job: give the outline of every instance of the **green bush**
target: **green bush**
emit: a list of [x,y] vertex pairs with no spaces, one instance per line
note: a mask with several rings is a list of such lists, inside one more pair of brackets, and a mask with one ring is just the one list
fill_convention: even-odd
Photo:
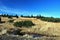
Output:
[[13,23],[14,20],[10,20],[7,22]]
[[8,18],[12,19],[12,16],[8,16]]
[[19,27],[30,27],[36,25],[31,22],[33,21],[19,21],[21,22],[16,22],[15,21],[14,26]]

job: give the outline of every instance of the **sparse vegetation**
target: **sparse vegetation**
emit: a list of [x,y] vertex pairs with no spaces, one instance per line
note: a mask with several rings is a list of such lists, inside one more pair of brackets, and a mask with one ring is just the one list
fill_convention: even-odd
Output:
[[18,18],[18,15],[16,13],[15,17]]
[[22,17],[33,18],[42,19],[40,20],[51,22],[60,22],[60,18],[49,17],[45,17],[40,15],[38,16],[39,15],[35,16],[31,15],[32,16],[23,16],[22,14]]
[[[19,32],[22,30],[18,29],[13,29],[13,28],[7,31],[8,34],[19,35],[24,35],[24,33]],[[13,31],[12,32],[12,30],[13,30]]]
[[8,16],[8,18],[12,19],[12,16]]
[[[44,21],[53,22],[60,22],[60,18],[49,17],[45,17],[40,15],[34,16],[33,15],[29,16],[25,16],[21,15],[21,17],[31,18],[35,18],[40,19]],[[18,18],[18,15],[13,15],[3,14],[1,15],[0,16],[1,17],[6,17],[10,18],[14,17]]]
[[33,21],[19,21],[21,22],[16,22],[15,21],[14,26],[19,27],[30,27],[35,25],[31,22]]
[[5,14],[1,14],[0,17],[6,17],[10,18],[14,17],[18,18],[18,17],[17,13],[16,15],[11,15]]
[[[13,19],[10,19],[6,17],[2,17],[2,18],[6,18],[7,19],[7,22],[6,23],[5,22],[3,26],[4,26],[8,28],[10,27],[10,28],[13,28],[15,25],[16,27],[23,27],[24,28],[24,27],[32,27],[32,28],[30,28],[29,29],[27,28],[27,29],[22,29],[22,32],[25,32],[26,31],[26,32],[33,32],[34,33],[40,34],[41,33],[41,34],[49,35],[50,36],[50,33],[53,33],[53,34],[51,34],[52,35],[57,32],[56,31],[58,31],[57,34],[59,34],[60,32],[59,32],[59,29],[60,27],[59,26],[60,26],[60,23],[50,23],[50,22],[59,22],[60,21],[60,18],[54,18],[54,17],[45,17],[40,15],[40,16],[33,16],[32,14],[31,16],[23,16],[23,15],[20,18],[17,18],[13,20]],[[24,17],[27,17],[27,18],[24,18]],[[48,21],[48,22],[45,22],[45,21]],[[55,29],[58,29],[58,30],[55,30]],[[27,31],[27,30],[30,30],[30,31]],[[3,21],[5,21],[2,19]],[[40,21],[39,19],[41,19]],[[18,20],[19,22],[17,22]],[[36,26],[34,26],[36,24]],[[36,28],[34,29],[34,27]],[[46,31],[44,31],[46,29]],[[52,30],[51,32],[50,30]],[[27,21],[30,20],[30,21]],[[59,35],[56,35],[59,36]],[[42,20],[44,20],[42,21]],[[13,22],[13,21],[15,21]],[[8,23],[8,22],[10,22]],[[14,23],[14,22],[16,22]],[[34,22],[32,23],[32,22]],[[34,24],[34,23],[36,23]],[[40,29],[42,29],[40,30]],[[54,29],[54,31],[53,30]],[[17,33],[18,34],[18,32]],[[16,16],[16,15],[15,16]],[[14,18],[14,17],[13,18]],[[29,18],[28,17],[29,17]],[[1,19],[0,19],[1,20]],[[8,21],[9,20],[9,21]],[[21,20],[21,21],[20,21]],[[12,23],[13,22],[13,23]],[[32,26],[33,26],[33,27]],[[58,32],[59,32],[59,33]],[[46,33],[46,34],[45,33]]]
[[10,20],[7,22],[12,23],[13,23],[14,20]]

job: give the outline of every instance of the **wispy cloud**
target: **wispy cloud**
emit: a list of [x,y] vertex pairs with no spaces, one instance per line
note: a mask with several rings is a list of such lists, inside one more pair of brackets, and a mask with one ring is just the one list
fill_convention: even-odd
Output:
[[32,12],[31,12],[23,10],[17,9],[9,8],[5,6],[1,6],[3,7],[0,7],[0,12],[3,13],[12,14],[23,15],[32,15],[34,13]]
[[20,10],[18,9],[9,8],[6,6],[0,1],[0,15],[1,13],[5,14],[3,13],[12,14],[19,14],[22,13],[20,14],[25,13]]

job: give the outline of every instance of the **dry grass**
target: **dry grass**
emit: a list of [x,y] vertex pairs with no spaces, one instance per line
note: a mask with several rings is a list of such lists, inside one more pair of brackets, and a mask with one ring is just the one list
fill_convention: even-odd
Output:
[[26,32],[35,33],[47,35],[52,36],[60,36],[60,23],[56,23],[50,22],[41,21],[40,19],[32,18],[21,18],[14,21],[20,21],[29,20],[36,24],[36,25],[31,28],[29,28],[22,30],[22,32]]
[[[18,21],[22,21],[29,20],[36,24],[35,26],[32,26],[32,28],[26,28],[22,29],[21,33],[22,32],[24,32],[28,33],[26,32],[32,33],[36,33],[45,35],[54,36],[60,36],[60,23],[47,22],[43,21],[39,19],[33,18],[23,18],[20,17],[16,19],[16,17],[14,22]],[[7,22],[3,24],[5,27],[10,28],[14,28],[13,24]],[[8,18],[4,19],[2,17],[2,20],[6,21],[7,20],[8,22],[9,19]]]

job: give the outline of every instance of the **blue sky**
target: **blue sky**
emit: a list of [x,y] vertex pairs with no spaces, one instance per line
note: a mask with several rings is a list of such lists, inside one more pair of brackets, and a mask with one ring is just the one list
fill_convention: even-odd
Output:
[[13,14],[22,15],[41,15],[46,16],[59,17],[60,19],[60,0],[0,0],[0,14],[3,14],[1,13],[6,14],[12,14],[15,15]]

